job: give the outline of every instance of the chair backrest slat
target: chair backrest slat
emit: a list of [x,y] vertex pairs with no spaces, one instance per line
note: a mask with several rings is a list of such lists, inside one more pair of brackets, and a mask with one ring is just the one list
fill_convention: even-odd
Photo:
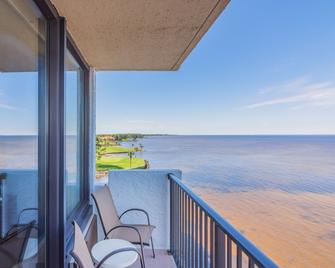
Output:
[[105,234],[114,227],[119,225],[121,224],[112,196],[111,192],[107,185],[105,185],[105,186],[93,193],[92,192],[92,196],[96,205],[99,215],[103,228]]
[[75,221],[73,222],[74,226],[74,242],[73,249],[71,253],[71,254],[80,268],[94,268],[94,264],[89,251],[82,232],[80,228],[76,222]]

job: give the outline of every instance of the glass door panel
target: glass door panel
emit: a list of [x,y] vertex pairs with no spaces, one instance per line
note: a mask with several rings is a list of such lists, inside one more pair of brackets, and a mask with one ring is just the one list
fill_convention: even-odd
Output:
[[65,122],[65,179],[66,201],[66,216],[69,217],[71,213],[79,206],[82,198],[82,189],[83,147],[82,135],[83,131],[82,127],[83,115],[83,92],[84,94],[83,85],[83,71],[82,69],[76,60],[72,55],[69,50],[66,50],[65,63]]
[[43,267],[45,263],[45,195],[47,152],[46,139],[47,119],[46,56],[46,21],[32,1],[12,1],[2,0],[0,4],[0,267],[17,267],[21,264],[31,267]]

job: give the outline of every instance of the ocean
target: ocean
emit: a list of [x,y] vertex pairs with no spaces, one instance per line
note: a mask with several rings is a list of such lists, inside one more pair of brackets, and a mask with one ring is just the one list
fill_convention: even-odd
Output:
[[183,171],[185,181],[192,186],[204,186],[226,192],[275,189],[290,192],[335,193],[335,136],[149,136],[140,141],[146,150],[136,155],[150,161],[151,168],[178,168]]
[[174,168],[181,169],[183,173],[183,180],[198,194],[282,267],[335,267],[335,136],[149,136],[139,141],[144,147],[144,152],[136,155],[150,161],[150,168]]

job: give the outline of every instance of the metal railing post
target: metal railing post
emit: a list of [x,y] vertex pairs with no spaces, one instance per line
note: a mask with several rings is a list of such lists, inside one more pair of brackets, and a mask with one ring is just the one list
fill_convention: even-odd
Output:
[[[185,185],[174,174],[169,174],[170,184],[170,206],[171,210],[170,221],[170,248],[176,263],[177,267],[188,267],[205,268],[203,267],[230,268],[235,267],[242,268],[242,258],[244,253],[248,258],[248,267],[253,268],[256,266],[259,268],[276,268],[280,267],[271,260],[214,210],[208,206],[205,202]],[[236,261],[234,252],[236,247]]]
[[214,250],[215,258],[215,263],[214,267],[217,268],[224,268],[226,267],[225,262],[225,252],[226,254],[225,245],[225,235],[223,231],[215,224],[215,246]]

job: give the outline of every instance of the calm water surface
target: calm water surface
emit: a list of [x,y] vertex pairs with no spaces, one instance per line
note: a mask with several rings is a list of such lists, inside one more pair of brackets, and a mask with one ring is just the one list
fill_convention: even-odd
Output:
[[145,138],[140,141],[144,146],[146,152],[138,154],[148,160],[152,168],[180,168],[183,172],[185,181],[194,186],[205,186],[226,192],[245,191],[257,189],[278,189],[290,192],[313,192],[322,193],[326,192],[335,193],[335,136],[202,136],[154,136]]
[[144,145],[145,151],[137,155],[149,160],[151,168],[177,168],[183,170],[183,179],[188,184],[208,202],[270,256],[283,267],[335,267],[335,136],[151,136],[138,141]]

